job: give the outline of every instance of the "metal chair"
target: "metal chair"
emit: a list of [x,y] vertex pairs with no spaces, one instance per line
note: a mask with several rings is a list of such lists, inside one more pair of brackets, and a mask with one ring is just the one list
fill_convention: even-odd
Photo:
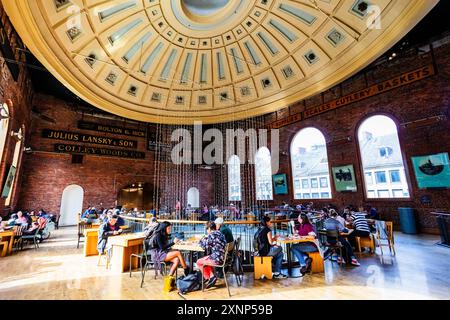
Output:
[[[382,247],[384,246],[388,246],[390,251],[394,256],[396,255],[394,245],[393,223],[392,221],[377,221],[376,224],[377,234],[376,232],[377,241],[377,245],[379,246],[381,251],[381,255],[383,255],[383,251]],[[387,241],[387,244],[383,244],[382,241]]]
[[[142,289],[143,285],[146,271],[148,266],[153,266],[153,267],[155,271],[154,279],[156,279],[158,274],[158,268],[157,268],[155,263],[152,261],[147,253],[148,248],[145,240],[144,238],[143,245],[143,252],[139,254],[134,254],[134,253],[130,255],[130,264],[129,275],[131,278],[132,274],[132,258],[135,257],[139,259],[140,263],[141,279],[141,284],[140,286]],[[161,275],[167,274],[167,269],[166,271],[167,266],[165,262],[160,262],[161,268]],[[144,259],[145,260],[145,264],[143,264]]]
[[26,240],[33,240],[35,250],[36,248],[36,251],[39,247],[38,240],[40,239],[39,232],[40,231],[38,227],[34,232],[33,234],[22,234],[21,239],[21,251],[23,248],[23,241]]
[[[330,258],[334,252],[335,253],[337,254],[339,252],[340,259],[339,263],[341,266],[343,261],[342,252],[343,244],[338,240],[339,235],[339,231],[337,230],[327,230],[325,231],[326,235],[326,240],[323,245],[327,248],[331,250],[331,253]],[[332,239],[336,239],[336,243],[331,243],[329,242],[330,238]]]
[[[229,297],[231,297],[230,289],[229,288],[225,271],[225,269],[227,265],[227,261],[229,256],[228,253],[228,249],[229,245],[228,243],[225,247],[225,252],[224,259],[222,265],[217,265],[205,263],[201,267],[202,274],[204,274],[204,266],[209,266],[217,268],[222,268],[222,271],[224,275],[224,281],[226,285],[226,287],[228,291]],[[204,291],[204,281],[202,281],[202,291]]]
[[79,221],[78,226],[78,234],[77,249],[79,248],[80,240],[83,236],[84,238],[84,231],[92,227],[92,223],[85,222],[83,221]]
[[[235,240],[234,245],[234,247],[231,253],[231,257],[227,262],[227,267],[230,268],[235,276],[238,286],[242,286],[242,279],[244,274],[243,267],[241,262],[241,258],[239,250],[240,246],[241,238],[239,237]],[[238,273],[233,267],[234,262],[238,268]]]
[[97,266],[100,266],[102,257],[105,257],[106,259],[106,269],[110,269],[111,265],[110,264],[112,253],[112,247],[108,247],[110,248],[105,248],[105,252],[101,253],[99,253],[98,258]]

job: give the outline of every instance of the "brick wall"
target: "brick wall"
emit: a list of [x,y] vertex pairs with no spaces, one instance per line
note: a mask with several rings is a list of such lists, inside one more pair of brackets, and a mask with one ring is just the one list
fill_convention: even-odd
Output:
[[[291,142],[297,132],[305,127],[317,127],[326,137],[330,170],[332,166],[353,164],[356,172],[358,193],[336,193],[332,182],[333,200],[313,200],[317,208],[329,203],[334,204],[341,208],[348,204],[358,205],[369,204],[377,207],[383,218],[394,221],[398,229],[398,220],[397,207],[414,207],[420,231],[430,233],[438,233],[437,225],[434,217],[429,213],[436,210],[450,211],[450,190],[418,190],[410,157],[450,151],[450,44],[434,49],[435,60],[438,74],[430,78],[384,93],[285,127],[280,129],[280,151],[288,152],[280,157],[280,172],[288,174],[289,196],[276,196],[271,204],[277,205],[283,201],[298,203],[303,201],[293,200],[293,186],[289,151]],[[390,116],[398,125],[400,143],[402,147],[410,189],[411,200],[380,200],[366,199],[357,140],[357,128],[369,115],[382,114]],[[432,53],[419,55],[413,53],[409,55],[366,71],[366,76],[359,74],[324,93],[301,102],[289,109],[298,112],[321,104],[364,88],[369,85],[392,78],[404,72],[413,70],[432,62]],[[407,123],[439,115],[446,115],[445,120],[432,123],[423,122],[412,125],[403,125]],[[422,204],[420,198],[425,195],[431,196],[431,204]],[[275,114],[267,115],[267,124],[277,119]]]
[[[23,147],[28,143],[30,136],[29,126],[31,119],[31,101],[33,94],[31,83],[26,68],[20,63],[25,62],[24,52],[20,50],[24,48],[18,36],[15,32],[6,15],[0,3],[0,17],[3,28],[2,33],[4,40],[10,47],[10,49],[14,56],[8,58],[8,61],[13,60],[17,60],[9,64],[18,70],[18,78],[14,79],[4,57],[3,51],[0,51],[0,104],[7,103],[9,111],[8,134],[7,134],[0,167],[0,175],[1,189],[2,191],[13,159],[16,144],[16,140],[9,134],[11,131],[18,132],[20,128],[24,131]],[[5,198],[0,198],[0,215],[6,215],[10,210],[15,208],[18,200],[23,170],[22,159],[20,155],[17,168],[15,182],[12,192],[11,205],[5,208]]]
[[[212,203],[211,198],[214,194],[213,186],[208,182],[212,180],[212,172],[198,168],[187,168],[181,169],[169,164],[161,163],[159,169],[155,170],[154,152],[146,151],[146,139],[77,129],[77,121],[83,120],[111,126],[124,126],[128,128],[145,130],[145,124],[130,122],[125,123],[126,119],[120,120],[104,119],[81,114],[75,111],[63,101],[50,96],[40,94],[35,96],[33,104],[38,111],[47,118],[53,119],[54,123],[41,119],[33,119],[30,145],[34,153],[24,155],[24,165],[26,169],[24,173],[19,206],[23,208],[43,208],[48,211],[58,213],[60,209],[62,195],[65,188],[70,185],[75,184],[81,186],[84,191],[84,207],[91,205],[108,207],[115,206],[118,194],[121,189],[135,183],[147,183],[160,194],[162,204],[174,205],[177,197],[186,205],[186,193],[190,187],[197,187],[200,192],[200,203]],[[136,151],[145,152],[146,156],[144,160],[127,159],[86,155],[82,164],[72,164],[71,156],[67,154],[54,154],[54,143],[73,143],[43,138],[41,136],[43,129],[63,130],[113,138],[119,138],[138,141],[138,147]],[[99,147],[99,145],[83,144],[85,146]]]

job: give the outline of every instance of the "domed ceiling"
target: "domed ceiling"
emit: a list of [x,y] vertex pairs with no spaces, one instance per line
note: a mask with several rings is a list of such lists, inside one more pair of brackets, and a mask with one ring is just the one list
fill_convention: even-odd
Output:
[[1,0],[15,27],[29,49],[63,84],[86,101],[104,110],[132,119],[159,123],[184,124],[200,121],[211,123],[231,121],[271,112],[329,88],[363,68],[390,48],[420,21],[439,0],[215,0]]

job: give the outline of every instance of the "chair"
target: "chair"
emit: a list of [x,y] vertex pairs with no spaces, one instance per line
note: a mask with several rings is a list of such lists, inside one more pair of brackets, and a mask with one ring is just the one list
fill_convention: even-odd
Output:
[[38,240],[40,239],[39,232],[40,231],[37,227],[33,234],[28,234],[30,235],[24,234],[22,234],[21,239],[21,251],[23,248],[23,241],[26,240],[33,240],[35,250],[36,248],[36,251],[39,247]]
[[264,277],[268,279],[272,279],[273,274],[272,273],[272,261],[273,257],[269,256],[254,256],[254,278],[257,279],[263,279]]
[[375,252],[375,240],[372,234],[368,235],[370,236],[364,237],[355,237],[356,243],[356,248],[358,252],[361,252],[361,248],[369,248],[371,253]]
[[98,258],[97,266],[100,266],[102,258],[102,257],[106,258],[106,269],[108,269],[110,268],[110,264],[112,252],[112,247],[105,249],[105,252],[101,253],[99,253]]
[[78,226],[78,234],[77,249],[79,248],[80,240],[83,236],[84,238],[84,231],[92,227],[92,223],[85,222],[83,221],[79,221]]
[[26,225],[21,225],[14,228],[14,240],[13,247],[15,247],[17,251],[20,247],[18,246],[21,246],[23,231],[24,231],[28,228],[27,227]]
[[55,215],[55,221],[54,219],[55,227],[58,231],[59,227],[60,214],[56,214],[58,215]]
[[[130,255],[130,265],[129,274],[130,278],[132,275],[131,270],[132,272],[132,258],[134,257],[139,259],[141,275],[141,287],[142,289],[145,277],[146,270],[148,266],[153,266],[154,270],[155,270],[155,274],[154,278],[156,279],[158,274],[158,270],[154,262],[150,260],[147,254],[147,249],[148,251],[147,245],[145,240],[144,238],[143,245],[143,252],[139,254],[134,253]],[[161,275],[167,274],[167,269],[166,271],[167,266],[165,262],[161,262]],[[143,266],[143,264],[144,259],[145,260],[145,264]]]
[[[341,242],[338,239],[339,235],[339,231],[337,230],[326,230],[325,232],[327,241],[326,240],[323,246],[332,251],[331,252],[330,258],[334,252],[336,255],[339,251],[340,261],[340,265],[342,265],[343,258],[342,255],[342,250],[343,246]],[[329,238],[331,238],[336,239],[336,243],[332,243],[328,242]]]
[[[227,261],[229,256],[228,252],[229,244],[227,244],[225,248],[225,252],[224,259],[222,265],[218,265],[205,263],[201,266],[201,271],[203,275],[204,273],[204,266],[209,266],[217,268],[222,268],[222,270],[224,277],[224,281],[226,285],[226,287],[228,291],[229,297],[231,297],[230,289],[229,288],[225,271],[225,269],[227,265]],[[202,291],[204,291],[204,281],[202,281]]]
[[[391,253],[395,256],[394,240],[393,227],[393,222],[391,221],[377,221],[376,223],[377,235],[377,239],[378,245],[380,248],[382,256],[383,254],[382,246],[388,246]],[[387,241],[387,244],[383,244],[382,241]]]
[[0,247],[3,246],[3,248],[1,253],[1,257],[5,257],[7,253],[8,249],[9,242],[7,241],[2,241],[2,237],[0,237]]
[[289,221],[288,224],[288,233],[292,235],[296,234],[295,233],[295,221],[291,220],[293,221]]
[[319,252],[311,252],[307,255],[312,259],[311,272],[309,273],[323,273],[324,271],[324,261],[322,257]]
[[[242,285],[242,280],[244,272],[243,271],[243,267],[241,261],[239,249],[240,245],[241,239],[239,236],[234,242],[234,247],[231,253],[231,257],[227,262],[227,266],[225,267],[231,268],[232,271],[236,278],[236,281],[239,287]],[[235,263],[237,264],[238,272],[234,271],[233,264]],[[238,262],[233,262],[236,261]]]

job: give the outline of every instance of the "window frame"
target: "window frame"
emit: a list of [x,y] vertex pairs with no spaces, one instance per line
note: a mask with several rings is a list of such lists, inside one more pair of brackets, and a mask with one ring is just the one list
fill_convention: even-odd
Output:
[[[359,163],[359,169],[362,177],[363,200],[369,202],[409,202],[413,199],[414,191],[412,187],[411,178],[412,173],[409,167],[409,163],[405,154],[406,153],[403,147],[403,134],[399,127],[399,123],[398,119],[391,114],[382,112],[375,112],[373,113],[369,113],[358,121],[353,132],[354,136],[354,141],[356,142],[357,152],[357,159]],[[359,139],[359,131],[363,123],[367,120],[375,116],[384,116],[392,120],[396,126],[397,130],[397,135],[399,142],[401,157],[403,161],[403,165],[405,173],[405,182],[408,188],[409,197],[399,198],[368,198],[368,189],[372,189],[366,186],[364,174],[365,174],[364,169],[361,152],[361,145]]]

